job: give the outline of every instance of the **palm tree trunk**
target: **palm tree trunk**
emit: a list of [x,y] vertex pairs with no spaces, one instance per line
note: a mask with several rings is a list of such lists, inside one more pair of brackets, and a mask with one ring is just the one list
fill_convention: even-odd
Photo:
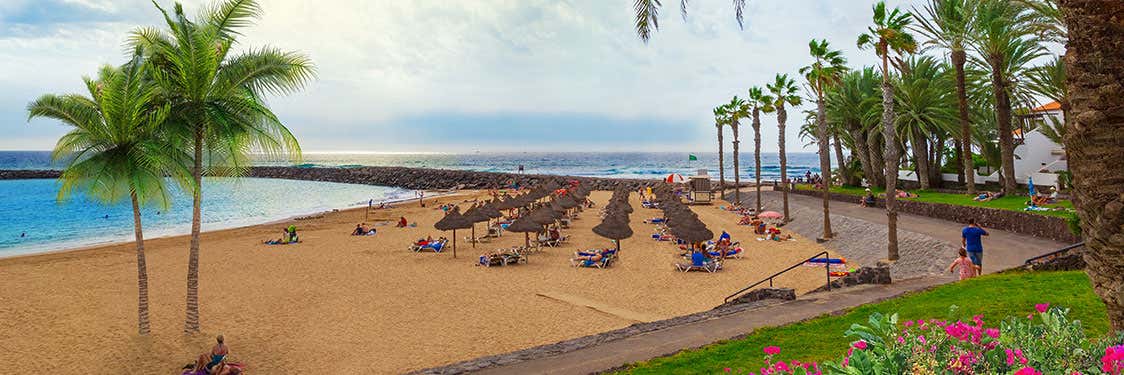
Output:
[[733,147],[734,179],[735,197],[736,205],[740,207],[741,206],[740,193],[740,179],[739,148],[739,134],[737,121],[733,125]]
[[1124,82],[1124,41],[1120,37],[1120,20],[1124,18],[1124,3],[1112,0],[1090,1],[1061,0],[1060,5],[1069,29],[1068,51],[1066,57],[1069,104],[1073,117],[1067,117],[1065,144],[1069,157],[1069,167],[1073,175],[1074,201],[1087,248],[1083,253],[1087,272],[1097,293],[1106,305],[1109,319],[1114,330],[1124,330],[1124,279],[1120,275],[1124,274],[1124,193],[1124,168],[1120,168],[1120,154],[1124,147],[1124,112],[1124,90],[1119,83]]
[[184,331],[185,335],[200,332],[198,297],[198,280],[201,219],[202,171],[202,164],[203,130],[201,126],[195,130],[194,139],[194,161],[192,173],[195,185],[192,193],[193,197],[193,214],[192,218],[187,280],[186,313]]
[[1001,184],[1007,194],[1013,194],[1017,189],[1014,167],[1014,152],[1011,107],[1006,81],[1002,74],[1003,56],[991,56],[989,60],[992,68],[991,76],[993,85],[993,90],[996,100],[996,110],[1002,167],[1004,178]]
[[956,154],[955,158],[952,162],[957,173],[957,182],[961,184],[965,184],[965,169],[963,163],[963,149],[961,140],[957,137],[953,137],[953,145]]
[[929,141],[931,145],[930,150],[929,168],[930,182],[930,186],[934,188],[941,188],[943,185],[942,169],[944,152],[946,147],[946,140],[936,134],[935,139]]
[[964,181],[969,195],[976,195],[975,176],[974,165],[971,150],[971,131],[969,119],[969,111],[966,91],[965,74],[966,52],[962,50],[953,50],[951,54],[951,58],[956,71],[956,84],[959,113],[960,131],[960,150],[962,170],[964,175]]
[[724,195],[725,188],[724,169],[724,160],[723,127],[720,125],[716,126],[718,133],[718,145],[719,167],[720,181],[719,185],[720,189],[722,195]]
[[884,157],[886,148],[884,141],[880,136],[883,131],[873,131],[876,129],[871,129],[868,134],[867,146],[869,149],[869,157],[873,171],[871,183],[874,186],[885,188],[885,164]]
[[760,128],[759,109],[754,109],[753,120],[752,124],[754,131],[754,137],[755,149],[754,147],[756,198],[755,213],[760,213],[761,209],[761,160],[760,156],[761,152],[761,137]]
[[929,159],[927,148],[927,143],[923,135],[921,135],[919,129],[914,129],[909,132],[910,142],[915,164],[915,173],[918,178],[919,185],[922,190],[930,189]]
[[855,151],[853,152],[858,158],[864,174],[867,178],[870,185],[875,186],[877,185],[875,176],[877,175],[870,160],[870,150],[864,133],[857,128],[850,128],[849,132],[854,142]]
[[817,115],[818,141],[821,176],[823,181],[822,188],[823,228],[822,239],[831,239],[833,236],[830,219],[830,190],[831,180],[830,153],[828,128],[826,122],[825,105],[822,93],[817,93]]
[[783,207],[783,214],[785,223],[790,220],[789,211],[788,188],[789,188],[787,173],[787,161],[785,147],[785,123],[787,119],[787,114],[783,102],[777,108],[777,113],[779,136],[778,135],[779,151],[779,162],[781,178],[781,184]]
[[849,185],[856,185],[856,184],[849,175],[843,173],[846,161],[844,157],[842,144],[838,133],[834,133],[832,136],[833,140],[833,144],[838,168],[841,172],[842,180],[843,183]]
[[898,149],[894,124],[893,88],[889,80],[887,57],[883,56],[883,80],[882,84],[883,104],[883,112],[882,121],[885,146],[885,170],[886,192],[885,202],[887,213],[888,247],[888,259],[892,261],[899,259],[899,253],[896,228],[897,224],[896,190],[899,160]]
[[138,295],[138,332],[141,336],[150,334],[149,313],[148,283],[144,248],[144,241],[141,217],[138,199],[135,190],[130,195],[133,210],[135,239],[136,244]]

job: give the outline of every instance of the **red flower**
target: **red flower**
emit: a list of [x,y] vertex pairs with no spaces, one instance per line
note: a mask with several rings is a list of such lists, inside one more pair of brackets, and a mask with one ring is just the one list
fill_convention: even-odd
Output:
[[780,352],[780,348],[776,346],[768,346],[763,349],[763,350],[766,355],[770,355],[770,356],[779,354]]

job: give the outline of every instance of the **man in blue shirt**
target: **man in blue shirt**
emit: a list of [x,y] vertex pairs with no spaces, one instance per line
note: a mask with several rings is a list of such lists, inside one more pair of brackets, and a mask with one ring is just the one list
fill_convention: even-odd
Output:
[[982,245],[982,236],[989,236],[988,232],[977,225],[975,219],[969,219],[969,225],[962,230],[962,245],[967,252],[972,262],[982,270],[982,254],[983,250]]

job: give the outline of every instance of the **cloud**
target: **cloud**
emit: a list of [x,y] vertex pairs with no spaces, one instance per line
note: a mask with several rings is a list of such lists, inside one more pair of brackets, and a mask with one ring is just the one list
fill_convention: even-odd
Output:
[[[780,72],[792,74],[807,61],[807,40],[826,37],[856,65],[873,63],[873,53],[856,50],[853,42],[869,21],[869,1],[804,0],[749,2],[745,30],[739,30],[728,2],[692,2],[688,19],[681,20],[675,3],[664,8],[660,29],[646,46],[634,36],[631,2],[590,0],[458,1],[333,0],[329,4],[299,0],[262,0],[265,16],[245,32],[241,47],[269,45],[307,53],[318,66],[319,79],[303,92],[269,101],[302,141],[306,150],[425,151],[526,148],[571,149],[587,142],[591,148],[713,150],[714,131],[711,108]],[[0,133],[0,148],[47,149],[65,129],[49,122],[26,123],[23,106],[40,93],[79,91],[83,74],[92,74],[99,64],[123,62],[122,44],[129,30],[139,25],[158,25],[163,21],[149,2],[142,0],[13,0],[0,4]],[[775,118],[762,119],[765,149],[776,150]],[[802,149],[796,133],[800,116],[790,115],[788,149]],[[191,13],[204,1],[196,0],[184,5]]]

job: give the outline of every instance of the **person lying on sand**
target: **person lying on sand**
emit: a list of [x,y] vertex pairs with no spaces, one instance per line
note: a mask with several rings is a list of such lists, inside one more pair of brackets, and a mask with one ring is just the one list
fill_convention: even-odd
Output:
[[274,240],[267,240],[263,243],[270,245],[275,245],[291,243],[290,239],[290,235],[289,230],[283,229],[281,238]]
[[353,236],[366,236],[375,235],[378,231],[374,228],[369,226],[365,223],[359,223],[355,229],[352,233]]

